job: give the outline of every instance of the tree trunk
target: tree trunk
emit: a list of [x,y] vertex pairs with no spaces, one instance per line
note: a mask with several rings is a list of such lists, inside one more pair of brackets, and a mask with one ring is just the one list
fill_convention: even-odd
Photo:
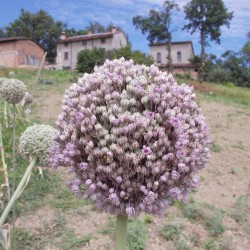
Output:
[[203,83],[204,79],[204,74],[205,58],[205,52],[204,48],[205,44],[204,46],[205,41],[204,32],[205,31],[201,30],[201,42],[200,40],[201,46],[201,53],[200,57],[201,61],[200,59],[199,75],[199,79],[200,83]]
[[170,74],[173,70],[172,60],[171,53],[171,38],[169,38],[167,44],[167,49],[168,53],[167,58],[167,69]]

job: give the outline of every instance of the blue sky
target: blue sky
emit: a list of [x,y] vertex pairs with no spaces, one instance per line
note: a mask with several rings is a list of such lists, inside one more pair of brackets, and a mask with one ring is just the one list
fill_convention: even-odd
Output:
[[[105,25],[111,22],[116,25],[122,27],[124,31],[128,34],[133,49],[137,49],[148,54],[148,43],[145,36],[142,35],[140,31],[135,29],[132,23],[133,16],[140,15],[147,15],[150,9],[159,9],[165,0],[108,0],[104,1],[98,0],[38,0],[0,0],[0,27],[4,27],[14,20],[19,16],[21,7],[33,13],[42,8],[49,13],[56,20],[60,20],[67,23],[69,28],[81,29],[86,27],[90,21],[97,21]],[[229,11],[234,11],[234,17],[231,22],[230,29],[222,27],[221,45],[211,43],[211,47],[206,48],[206,52],[215,54],[219,56],[226,50],[233,50],[237,51],[247,42],[246,33],[250,31],[250,4],[249,0],[223,0]],[[181,30],[185,22],[183,13],[182,11],[177,14],[173,15],[173,26],[179,30],[172,34],[174,41],[184,41],[191,40],[194,46],[195,54],[200,54],[199,38],[198,33],[191,35],[187,32]],[[187,0],[175,0],[181,8],[189,1]]]

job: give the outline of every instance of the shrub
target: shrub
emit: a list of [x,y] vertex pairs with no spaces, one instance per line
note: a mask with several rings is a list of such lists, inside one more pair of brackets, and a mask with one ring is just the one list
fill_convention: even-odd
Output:
[[101,48],[93,48],[92,50],[88,50],[88,49],[80,51],[78,54],[77,59],[77,70],[84,73],[91,73],[96,65],[102,65],[105,59],[105,49]]

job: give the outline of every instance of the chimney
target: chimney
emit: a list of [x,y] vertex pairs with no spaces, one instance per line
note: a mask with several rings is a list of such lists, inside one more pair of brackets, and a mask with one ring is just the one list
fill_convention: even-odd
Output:
[[112,34],[113,33],[116,33],[117,31],[117,29],[114,25],[111,29]]
[[66,35],[65,32],[61,32],[60,39],[61,40],[65,40],[66,39]]
[[90,36],[93,34],[91,30],[89,31],[88,31],[87,35]]

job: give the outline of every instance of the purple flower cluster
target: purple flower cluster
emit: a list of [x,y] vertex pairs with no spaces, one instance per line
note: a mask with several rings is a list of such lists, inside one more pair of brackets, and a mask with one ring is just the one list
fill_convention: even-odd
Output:
[[188,194],[193,188],[197,187],[199,182],[196,173],[204,167],[210,156],[209,150],[207,146],[210,142],[207,127],[195,101],[195,95],[190,87],[184,84],[179,86],[173,77],[153,66],[135,65],[132,60],[126,61],[122,58],[118,60],[106,61],[103,66],[97,67],[92,74],[86,74],[68,89],[65,93],[62,110],[57,122],[58,132],[54,137],[54,142],[50,152],[51,157],[50,161],[53,168],[61,166],[68,168],[68,173],[77,176],[69,184],[73,192],[81,196],[84,200],[90,198],[98,209],[114,214],[136,216],[143,212],[159,216],[164,215],[170,201],[176,200],[187,201]]

